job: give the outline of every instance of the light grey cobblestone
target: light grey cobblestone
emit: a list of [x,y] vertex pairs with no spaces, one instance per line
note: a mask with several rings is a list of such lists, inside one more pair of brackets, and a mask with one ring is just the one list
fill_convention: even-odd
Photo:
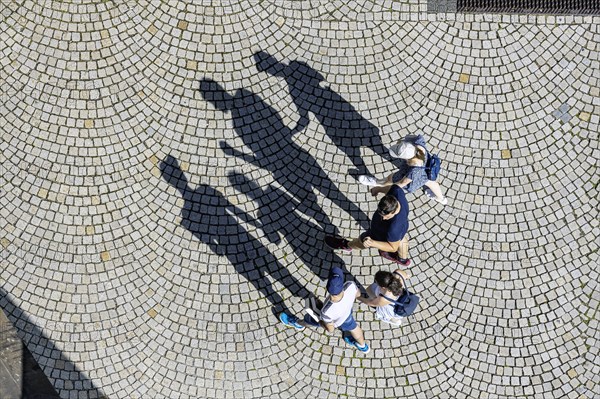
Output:
[[[598,136],[600,117],[599,58],[600,18],[588,16],[428,14],[425,0],[261,2],[247,0],[230,2],[131,2],[113,3],[9,2],[0,13],[0,304],[47,375],[63,398],[339,398],[592,398],[600,396],[598,361]],[[353,162],[358,156],[370,172],[380,176],[393,170],[384,149],[406,134],[422,132],[430,148],[444,160],[440,181],[450,202],[444,207],[416,194],[410,195],[412,284],[422,299],[419,311],[398,329],[380,323],[366,306],[354,307],[373,352],[364,357],[345,345],[339,334],[329,337],[313,330],[294,331],[279,324],[273,309],[301,312],[306,294],[323,295],[328,265],[341,261],[363,286],[371,283],[375,271],[392,267],[373,252],[337,255],[321,247],[324,233],[356,236],[377,204],[354,177]],[[259,71],[252,55],[262,49],[284,63],[302,62],[319,75],[322,92],[341,99],[315,98],[304,127],[287,138],[285,132],[300,123],[300,112],[284,79]],[[224,112],[198,90],[202,79],[214,80],[231,96],[243,88],[249,113],[239,126],[231,110]],[[168,156],[175,158],[189,185],[184,195],[163,168]],[[359,135],[374,126],[382,144],[364,143]],[[328,130],[339,127],[355,137],[337,143]],[[275,154],[253,163],[231,152]],[[197,207],[186,220],[186,196],[193,194]]]

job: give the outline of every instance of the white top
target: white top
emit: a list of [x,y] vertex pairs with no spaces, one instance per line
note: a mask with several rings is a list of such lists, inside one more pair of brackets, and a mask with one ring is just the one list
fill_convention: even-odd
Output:
[[[389,321],[393,319],[397,319],[399,317],[394,314],[394,305],[395,304],[391,303],[386,305],[376,307],[376,319],[380,320]],[[382,293],[381,288],[375,283],[372,287],[374,294],[379,297]],[[393,294],[390,293],[385,296],[392,299],[396,299]]]
[[338,302],[332,302],[329,296],[325,301],[321,313],[321,319],[326,323],[332,324],[336,327],[341,326],[351,314],[353,305],[355,300],[358,289],[355,283],[350,281],[345,283],[343,292],[344,292],[343,298]]

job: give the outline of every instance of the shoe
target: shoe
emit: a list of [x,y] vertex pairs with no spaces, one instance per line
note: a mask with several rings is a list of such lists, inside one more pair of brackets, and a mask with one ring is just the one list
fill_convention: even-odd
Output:
[[370,348],[368,344],[365,342],[364,346],[360,346],[352,336],[344,336],[344,341],[348,344],[354,347],[361,352],[366,354],[370,352]]
[[324,241],[326,245],[330,248],[334,250],[342,250],[346,252],[351,252],[352,250],[353,249],[348,246],[348,240],[341,238],[330,236],[326,236]]
[[362,184],[368,186],[374,186],[378,185],[377,180],[375,177],[363,175],[361,175],[358,177],[358,181]]
[[447,205],[448,203],[448,201],[446,197],[441,198],[443,199],[438,199],[436,195],[434,194],[432,190],[427,187],[424,187],[423,190],[429,199],[435,200],[435,201],[440,203],[443,205]]
[[387,259],[395,263],[406,267],[410,266],[412,260],[408,259],[403,259],[398,257],[398,255],[390,253],[385,251],[379,250],[379,254],[386,259]]
[[301,331],[305,329],[305,327],[297,323],[298,319],[294,316],[289,315],[285,313],[281,313],[279,317],[280,320],[284,325],[295,328],[296,330]]
[[447,205],[448,203],[448,201],[446,197],[441,198],[443,199],[439,199],[436,197],[434,198],[432,198],[436,201],[442,204],[443,205]]

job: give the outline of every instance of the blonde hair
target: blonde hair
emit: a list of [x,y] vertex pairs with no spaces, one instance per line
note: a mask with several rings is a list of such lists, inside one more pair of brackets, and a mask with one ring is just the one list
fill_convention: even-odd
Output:
[[421,147],[419,146],[415,146],[415,156],[407,161],[407,164],[411,166],[417,166],[421,164],[424,164],[426,158],[426,154],[425,150]]

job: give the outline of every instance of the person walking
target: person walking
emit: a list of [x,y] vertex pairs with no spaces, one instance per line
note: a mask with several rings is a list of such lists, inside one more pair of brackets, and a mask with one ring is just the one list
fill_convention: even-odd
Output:
[[378,271],[375,275],[375,282],[367,288],[368,297],[359,297],[358,300],[367,305],[375,308],[375,318],[380,320],[397,326],[401,324],[401,318],[394,313],[394,301],[397,301],[403,293],[405,288],[403,281],[411,276],[403,270],[398,269],[393,272],[383,271]]
[[399,170],[382,179],[377,179],[371,176],[361,175],[358,179],[360,183],[371,187],[371,195],[376,196],[380,193],[385,193],[393,183],[402,188],[409,193],[414,192],[420,188],[423,188],[428,197],[444,205],[448,203],[447,199],[443,194],[440,185],[435,181],[429,180],[425,166],[430,155],[427,150],[425,140],[422,135],[411,135],[406,137],[396,145],[390,147],[389,152],[392,157],[404,160],[399,169]]
[[377,209],[372,218],[369,229],[358,237],[350,241],[344,238],[325,236],[325,244],[332,249],[348,252],[370,248],[376,248],[381,256],[393,262],[406,267],[410,265],[411,261],[408,257],[408,238],[407,233],[409,225],[408,217],[409,207],[403,189],[396,184],[385,188],[387,193],[379,202]]
[[[333,333],[336,328],[351,335],[344,337],[345,342],[354,347],[359,351],[366,354],[370,352],[370,346],[365,342],[363,330],[358,325],[352,314],[352,310],[355,300],[362,295],[355,283],[351,281],[345,282],[343,269],[334,266],[330,271],[326,287],[328,295],[324,302],[320,314],[320,319],[317,324],[321,326],[329,333]],[[300,320],[294,316],[285,312],[280,314],[280,321],[285,325],[301,331],[307,326],[315,325],[311,319]]]

